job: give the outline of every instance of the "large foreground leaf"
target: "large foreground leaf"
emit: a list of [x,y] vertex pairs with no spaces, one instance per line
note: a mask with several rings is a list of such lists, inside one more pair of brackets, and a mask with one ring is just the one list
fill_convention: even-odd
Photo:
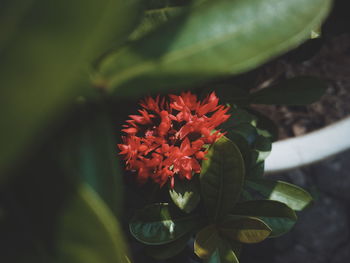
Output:
[[79,262],[90,263],[103,263],[118,262],[125,263],[129,262],[128,256],[122,233],[114,216],[100,198],[86,185],[81,185],[76,193],[64,209],[58,221],[55,256],[57,254],[57,262],[62,263],[75,263]]
[[187,215],[175,209],[166,203],[162,203],[158,204],[153,204],[148,206],[143,209],[139,210],[131,220],[129,226],[131,234],[139,241],[145,244],[152,245],[160,245],[169,243],[178,239],[193,230],[198,222],[196,222],[196,217],[192,215]]
[[170,21],[163,26],[113,54],[103,61],[95,78],[95,83],[118,96],[131,96],[183,86],[187,86],[221,76],[240,73],[251,69],[284,52],[296,46],[308,38],[311,30],[321,23],[328,12],[331,0],[238,0],[232,1],[221,0],[217,1],[208,1]]
[[33,151],[45,134],[43,130],[48,124],[52,125],[60,112],[78,95],[84,95],[90,92],[89,75],[88,69],[93,60],[108,47],[115,45],[123,41],[137,19],[138,7],[138,1],[106,0],[78,0],[74,1],[64,0],[57,1],[35,0],[7,0],[1,1],[0,16],[0,77],[1,81],[0,98],[0,117],[1,121],[0,140],[1,147],[0,154],[0,172],[3,176],[5,168],[9,168],[14,161],[18,153],[23,153],[25,148]]
[[231,211],[240,195],[244,178],[244,162],[241,154],[237,146],[224,136],[211,146],[207,155],[206,156],[207,159],[202,162],[202,168],[200,178],[201,191],[203,200],[208,213],[208,216],[214,220],[217,220],[226,215]]

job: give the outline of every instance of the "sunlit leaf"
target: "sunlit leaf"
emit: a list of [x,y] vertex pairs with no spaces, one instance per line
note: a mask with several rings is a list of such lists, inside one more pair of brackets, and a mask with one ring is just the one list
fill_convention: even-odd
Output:
[[248,216],[257,217],[264,221],[272,230],[270,237],[275,237],[285,233],[289,231],[294,225],[296,223],[297,217],[293,210],[283,203],[277,201],[267,200],[256,200],[252,201],[237,203],[231,214]]
[[221,234],[226,237],[234,241],[238,241],[242,243],[256,243],[260,242],[264,240],[269,236],[271,232],[271,228],[261,220],[255,217],[242,216],[238,216],[230,215],[218,227]]
[[245,183],[247,186],[257,191],[267,198],[271,200],[275,200],[284,203],[294,210],[299,211],[303,210],[306,207],[311,203],[313,199],[309,193],[303,189],[295,185],[286,182],[280,181],[275,181],[260,179],[255,180],[246,180]]

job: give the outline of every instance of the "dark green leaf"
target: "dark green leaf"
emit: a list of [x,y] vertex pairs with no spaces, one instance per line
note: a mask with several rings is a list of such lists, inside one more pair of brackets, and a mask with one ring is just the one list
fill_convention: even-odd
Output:
[[187,243],[191,236],[190,234],[187,234],[170,243],[162,245],[150,245],[145,248],[146,253],[152,257],[158,260],[162,260],[170,258],[178,254],[186,247]]
[[196,222],[196,217],[192,215],[188,215],[181,213],[166,203],[159,204],[153,204],[148,206],[143,209],[139,210],[131,220],[129,226],[131,234],[139,241],[145,244],[152,245],[161,245],[166,244],[178,239],[193,230],[198,222]]
[[71,263],[83,262],[85,263],[108,262],[122,262],[126,263],[130,262],[125,244],[123,238],[122,232],[117,221],[109,209],[97,195],[86,185],[81,185],[76,193],[64,209],[58,219],[57,229],[55,242],[56,248],[55,254],[58,260],[54,262]]
[[273,104],[296,105],[305,105],[310,104],[319,100],[324,93],[327,87],[325,83],[319,79],[312,77],[296,77],[285,81],[277,85],[262,89],[252,94],[251,95],[251,103],[258,104]]
[[299,211],[303,210],[307,206],[312,202],[312,198],[310,194],[301,188],[295,185],[281,181],[273,181],[261,179],[255,180],[246,180],[245,182],[247,186],[259,192],[266,198],[284,203],[294,210]]
[[62,156],[66,170],[66,174],[70,173],[72,177],[78,176],[92,187],[103,199],[109,206],[112,211],[116,213],[121,209],[122,204],[121,200],[122,196],[122,178],[117,159],[115,155],[115,148],[116,142],[110,117],[107,112],[100,106],[95,107],[91,105],[79,105],[80,113],[75,123],[78,128],[72,130],[66,138],[65,136]]
[[324,19],[330,7],[331,0],[238,0],[232,1],[220,0],[218,1],[206,1],[190,12],[186,12],[139,40],[132,43],[109,57],[101,64],[99,72],[95,77],[95,83],[102,85],[110,92],[118,96],[132,96],[174,88],[185,87],[215,78],[245,72],[295,47],[309,37],[310,31]]
[[232,130],[225,130],[225,132],[227,132],[225,136],[229,139],[234,142],[239,149],[245,164],[245,167],[249,167],[251,166],[252,156],[252,151],[246,139],[239,133],[232,129]]
[[258,134],[263,136],[269,139],[273,142],[277,140],[278,138],[278,128],[274,122],[266,116],[257,111],[255,111],[251,109],[248,111],[256,117],[256,123],[255,125],[258,131]]
[[236,254],[232,249],[228,241],[224,240],[221,239],[216,249],[211,256],[207,261],[204,262],[209,263],[240,263]]
[[246,175],[247,179],[257,178],[261,179],[264,174],[264,166],[265,166],[264,162],[259,162],[261,163],[256,163],[256,164],[251,166],[247,171]]
[[256,243],[260,242],[264,240],[269,236],[271,232],[271,228],[258,218],[245,216],[239,216],[229,215],[219,226],[219,230],[222,235],[234,241],[238,241],[242,243]]
[[0,22],[1,27],[0,46],[0,76],[1,82],[0,101],[0,118],[3,127],[0,132],[0,163],[1,175],[5,174],[4,170],[10,168],[19,153],[24,153],[28,148],[32,153],[46,135],[44,128],[54,124],[56,119],[67,105],[71,104],[77,96],[94,93],[89,84],[90,80],[89,69],[90,63],[112,43],[117,44],[116,40],[123,41],[137,18],[138,7],[138,1],[106,0],[79,0],[75,1],[63,0],[57,1],[35,0],[30,1],[14,0],[1,1]]
[[236,204],[235,208],[233,209],[232,213],[236,215],[242,215],[247,216],[258,217],[264,221],[272,230],[270,237],[275,237],[285,233],[289,231],[294,225],[297,219],[295,212],[285,204],[277,201],[267,200],[256,200],[252,201],[248,201]]
[[172,199],[177,206],[182,210],[187,213],[189,213],[195,209],[198,204],[200,200],[200,188],[198,178],[194,178],[191,180],[177,180],[176,179],[175,184],[173,189],[169,189],[169,193]]
[[220,240],[219,233],[218,233],[216,225],[209,225],[204,228],[198,232],[195,238],[194,247],[194,251],[196,255],[200,258],[204,259],[208,259],[216,249]]
[[263,161],[269,156],[272,146],[270,139],[260,135],[259,134],[254,142],[253,149],[255,150],[253,151],[254,157],[252,158],[255,162],[253,163],[259,163]]
[[207,159],[202,162],[202,168],[200,178],[201,191],[203,200],[210,218],[217,220],[229,213],[240,196],[244,177],[244,163],[240,152],[236,145],[224,136],[211,146],[207,155],[206,156]]

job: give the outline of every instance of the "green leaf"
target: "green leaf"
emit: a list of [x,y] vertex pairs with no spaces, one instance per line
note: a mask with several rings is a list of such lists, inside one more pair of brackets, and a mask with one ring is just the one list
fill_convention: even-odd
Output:
[[272,230],[270,237],[275,237],[283,234],[289,231],[294,225],[296,223],[297,217],[293,210],[283,203],[277,201],[267,200],[256,200],[252,201],[248,201],[240,203],[237,203],[235,207],[232,212],[233,214],[238,215],[257,217],[264,221]]
[[245,185],[259,192],[266,198],[284,203],[294,210],[299,211],[303,210],[306,207],[311,203],[313,199],[309,193],[301,188],[295,185],[281,181],[273,181],[261,179],[255,180],[246,180]]
[[175,184],[173,189],[169,189],[169,193],[176,206],[177,206],[183,211],[187,213],[189,213],[193,211],[197,206],[200,200],[200,188],[198,180],[197,179],[199,178],[194,178],[191,180],[177,180],[176,179]]
[[219,230],[222,235],[234,241],[238,241],[242,243],[256,243],[260,242],[264,240],[269,236],[271,232],[271,228],[261,220],[259,218],[244,216],[239,216],[229,215],[219,226]]
[[[225,136],[229,139],[234,142],[239,149],[245,164],[245,166],[246,168],[251,166],[252,158],[252,151],[246,139],[239,133],[232,129],[230,130],[225,130],[223,131],[227,132]],[[249,169],[246,169],[247,173],[248,172],[247,170]]]
[[78,189],[77,193],[74,195],[63,209],[60,216],[58,218],[55,248],[56,262],[73,263],[82,262],[86,263],[109,262],[130,262],[125,244],[123,238],[122,232],[116,219],[108,208],[89,186],[83,184]]
[[[15,162],[18,154],[30,154],[39,146],[43,138],[47,138],[46,128],[50,126],[55,129],[56,118],[80,95],[94,95],[95,91],[91,88],[89,71],[90,63],[112,43],[117,44],[124,40],[137,19],[138,7],[138,1],[106,0],[79,0],[75,1],[63,0],[57,1],[35,0],[28,1],[16,0],[1,1],[0,22],[1,26],[0,49],[0,69],[1,89],[0,118],[3,127],[0,132],[0,163],[1,177],[10,169]],[[30,149],[30,153],[25,152]]]
[[145,248],[145,252],[152,257],[158,260],[162,260],[170,258],[178,254],[186,247],[187,243],[191,236],[191,234],[187,234],[172,242],[162,245],[150,245]]
[[235,203],[238,199],[240,195],[244,178],[244,163],[240,152],[236,145],[230,140],[223,136],[209,148],[208,154],[206,156],[207,159],[202,162],[202,168],[200,178],[200,182],[202,195],[201,195],[209,217],[215,220],[217,220],[226,215],[231,211]]
[[194,247],[194,251],[196,255],[200,258],[205,259],[209,259],[210,257],[216,249],[220,240],[219,233],[218,233],[216,225],[212,224],[207,226],[198,232],[195,238]]
[[66,173],[72,176],[78,176],[92,187],[103,199],[109,206],[112,211],[116,213],[120,212],[122,204],[122,191],[121,186],[122,174],[119,168],[118,160],[115,155],[115,147],[116,143],[112,125],[111,119],[107,111],[100,105],[96,106],[88,105],[79,105],[79,114],[74,122],[77,127],[74,129],[72,128],[68,135],[64,138],[64,142],[62,156],[63,162],[66,167]]
[[319,100],[326,90],[327,86],[325,82],[317,78],[311,77],[295,77],[273,86],[263,89],[251,94],[251,103],[258,104],[273,104],[296,105],[307,105],[315,102]]
[[278,140],[279,137],[278,132],[278,128],[274,122],[266,116],[259,112],[251,109],[248,109],[248,111],[256,117],[256,123],[255,125],[258,131],[258,134],[263,136],[269,139],[273,142]]
[[166,7],[158,9],[149,10],[145,12],[144,16],[141,22],[134,32],[133,31],[129,38],[129,40],[133,41],[139,39],[148,33],[153,31],[168,21],[182,13],[189,8],[174,6],[172,7]]
[[95,77],[95,83],[104,86],[107,91],[113,93],[117,96],[132,96],[161,91],[198,84],[211,79],[244,72],[254,68],[279,55],[295,47],[308,38],[311,30],[323,20],[329,11],[331,0],[240,0],[232,1],[221,0],[217,1],[207,1],[195,8],[173,19],[157,30],[119,50],[104,60]]
[[271,140],[261,135],[259,135],[255,138],[257,139],[254,141],[253,149],[254,149],[253,153],[254,157],[252,158],[255,162],[253,163],[259,163],[265,160],[269,155],[271,151],[272,145]]
[[214,252],[211,256],[207,261],[204,262],[208,263],[240,263],[236,254],[231,248],[227,241],[221,239],[218,245],[218,246]]
[[192,215],[188,215],[181,213],[166,203],[162,203],[158,204],[153,204],[148,206],[143,209],[139,210],[131,220],[129,226],[131,234],[139,241],[145,244],[152,245],[159,245],[166,244],[178,239],[193,230],[198,222],[196,222],[196,216]]

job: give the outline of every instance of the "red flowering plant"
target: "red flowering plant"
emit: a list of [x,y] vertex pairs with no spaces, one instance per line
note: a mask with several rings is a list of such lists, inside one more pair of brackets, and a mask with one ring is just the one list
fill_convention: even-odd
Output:
[[170,181],[171,188],[174,188],[175,176],[182,180],[191,180],[193,176],[198,175],[201,170],[200,162],[204,159],[207,152],[207,146],[212,144],[224,135],[218,130],[214,131],[215,128],[227,120],[230,116],[227,112],[229,108],[222,105],[218,105],[219,100],[214,92],[201,102],[197,100],[197,96],[188,92],[180,95],[169,95],[169,98],[157,96],[156,99],[149,97],[139,104],[143,107],[139,111],[140,115],[130,115],[130,118],[122,131],[126,133],[122,138],[124,144],[119,144],[120,152],[126,162],[126,169],[135,172],[139,183],[143,183],[150,179],[161,186]]
[[[141,101],[137,115],[130,115],[123,128],[122,143],[118,144],[121,155],[125,162],[125,167],[141,187],[147,182],[156,185],[156,189],[167,193],[168,198],[162,199],[157,197],[144,207],[135,211],[129,223],[130,233],[137,240],[145,245],[145,253],[157,259],[165,259],[180,253],[187,244],[189,239],[194,238],[194,253],[203,260],[215,260],[226,256],[225,262],[237,262],[241,245],[260,242],[269,237],[275,237],[285,233],[291,229],[296,221],[295,210],[300,210],[311,201],[310,195],[296,186],[282,182],[269,181],[262,177],[264,170],[264,161],[271,149],[271,142],[276,136],[271,125],[266,125],[268,119],[259,118],[248,108],[239,108],[236,103],[221,105],[215,92],[211,92],[202,100],[190,92],[184,92],[179,95],[148,97]],[[299,202],[290,202],[296,197]]]

